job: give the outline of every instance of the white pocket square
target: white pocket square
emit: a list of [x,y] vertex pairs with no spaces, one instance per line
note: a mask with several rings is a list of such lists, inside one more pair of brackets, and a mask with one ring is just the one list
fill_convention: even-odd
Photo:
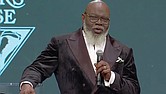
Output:
[[120,57],[118,57],[116,61],[118,63],[123,63],[125,61]]

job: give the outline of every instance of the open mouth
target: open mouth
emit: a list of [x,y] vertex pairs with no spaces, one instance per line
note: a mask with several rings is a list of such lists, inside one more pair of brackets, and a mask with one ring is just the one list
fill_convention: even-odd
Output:
[[97,34],[101,34],[103,31],[103,29],[101,28],[94,28],[94,33]]

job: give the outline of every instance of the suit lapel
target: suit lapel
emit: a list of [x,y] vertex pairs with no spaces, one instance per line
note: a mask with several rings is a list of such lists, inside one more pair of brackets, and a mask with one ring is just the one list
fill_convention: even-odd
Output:
[[[96,78],[95,78],[96,76],[94,71],[93,68],[88,52],[84,39],[82,33],[82,29],[79,29],[79,31],[75,33],[67,40],[70,48],[72,50],[73,54],[78,62],[79,67],[82,69],[85,77],[87,76],[93,84],[94,86],[96,83]],[[119,45],[117,44],[119,43],[114,42],[114,38],[113,40],[110,36],[107,36],[106,46],[104,51],[103,58],[105,61],[109,63],[111,67],[112,67],[114,63],[115,63],[117,59],[120,54],[121,50]]]
[[120,54],[121,50],[119,45],[115,42],[114,41],[108,34],[107,38],[106,45],[103,56],[103,59],[110,64],[111,68],[113,66],[117,59]]
[[92,64],[87,50],[84,39],[82,33],[81,29],[80,28],[79,32],[77,32],[71,36],[68,40],[68,42],[69,46],[73,53],[73,54],[77,60],[78,62],[78,64],[83,71],[85,77],[87,76],[93,84],[94,86],[95,84],[96,79],[95,76],[95,72],[94,72]]

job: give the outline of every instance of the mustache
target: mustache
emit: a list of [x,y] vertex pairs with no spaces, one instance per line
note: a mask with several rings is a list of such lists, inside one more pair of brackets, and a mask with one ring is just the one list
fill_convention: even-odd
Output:
[[93,29],[98,29],[104,31],[105,31],[105,28],[102,26],[95,25],[95,26],[91,28]]

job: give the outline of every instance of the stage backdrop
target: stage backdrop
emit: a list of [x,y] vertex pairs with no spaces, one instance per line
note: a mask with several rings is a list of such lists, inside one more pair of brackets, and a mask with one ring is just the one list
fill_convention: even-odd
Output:
[[[18,83],[21,75],[25,67],[32,63],[35,59],[46,46],[52,37],[72,32],[76,30],[82,26],[81,15],[84,11],[87,4],[90,0],[0,0],[0,59],[0,83]],[[165,43],[166,37],[166,17],[166,0],[105,0],[111,8],[111,25],[109,33],[125,44],[134,49],[134,54],[138,72],[138,77],[140,82],[141,88],[141,94],[166,94],[166,89],[165,91],[166,83],[166,59],[166,41]],[[43,83],[42,90],[42,94],[60,94],[54,75]]]

